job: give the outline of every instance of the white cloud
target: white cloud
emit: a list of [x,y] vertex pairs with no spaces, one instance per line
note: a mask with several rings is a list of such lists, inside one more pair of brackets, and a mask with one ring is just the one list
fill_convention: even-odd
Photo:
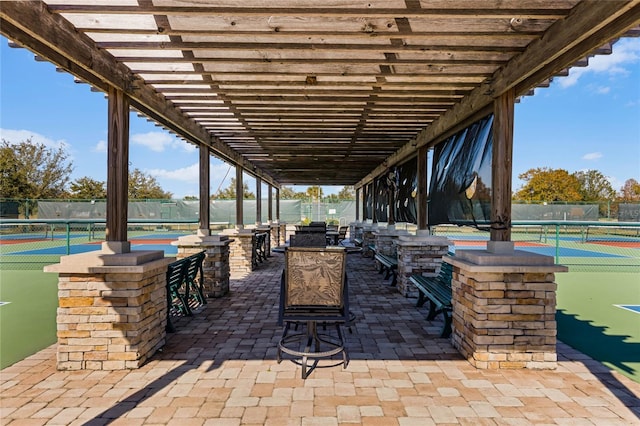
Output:
[[600,152],[594,152],[592,153],[588,153],[583,156],[582,159],[585,160],[591,161],[600,159],[604,155]]
[[640,60],[640,39],[629,38],[622,39],[613,45],[613,52],[609,55],[599,55],[589,58],[589,63],[588,67],[572,68],[568,77],[560,78],[557,79],[558,84],[564,88],[572,86],[576,84],[582,75],[589,73],[598,73],[607,74],[611,76],[623,74],[628,74],[629,72],[624,66],[628,64],[634,63]]
[[162,152],[169,148],[174,148],[178,146],[178,140],[169,134],[161,132],[151,132],[147,133],[143,133],[131,135],[130,139],[131,143],[143,146],[155,152]]
[[30,139],[34,143],[40,143],[44,145],[48,148],[52,148],[56,149],[61,148],[68,150],[71,146],[64,140],[53,140],[45,136],[29,130],[22,130],[4,129],[0,128],[0,138],[5,140],[8,142],[16,144]]
[[159,169],[150,169],[145,171],[156,178],[161,179],[171,180],[198,184],[199,180],[199,165],[200,164],[197,163],[181,168],[173,170]]
[[96,144],[92,150],[94,152],[103,153],[107,153],[107,142],[103,140],[101,140]]
[[602,86],[601,87],[597,87],[594,89],[595,93],[600,94],[606,94],[610,92],[611,88],[610,87],[606,87]]

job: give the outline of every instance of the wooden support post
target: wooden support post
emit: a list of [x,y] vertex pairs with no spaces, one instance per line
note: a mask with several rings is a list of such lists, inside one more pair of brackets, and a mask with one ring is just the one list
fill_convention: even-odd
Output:
[[243,197],[244,193],[243,182],[243,171],[242,166],[236,165],[236,221],[236,228],[240,229],[244,228],[243,215]]
[[279,224],[280,220],[280,189],[278,188],[276,188],[276,220]]
[[368,218],[367,205],[368,189],[366,184],[362,188],[362,209],[363,213],[362,218],[365,222]]
[[490,237],[491,241],[511,241],[511,209],[513,134],[515,90],[510,89],[494,100],[493,146],[492,159],[492,186],[491,225]]
[[377,199],[377,188],[376,179],[374,179],[371,184],[371,188],[372,210],[372,221],[373,223],[377,223],[378,221],[376,209]]
[[273,221],[273,186],[270,184],[268,184],[268,223],[272,223]]
[[417,193],[416,197],[417,215],[417,220],[418,230],[426,230],[428,227],[428,214],[427,193],[428,181],[427,158],[428,148],[424,146],[418,149],[417,160]]
[[262,223],[262,182],[261,178],[257,177],[256,178],[256,225],[258,225]]
[[361,199],[360,197],[361,193],[361,189],[359,188],[355,190],[355,202],[356,200],[355,206],[356,210],[355,215],[355,220],[358,221],[360,220],[360,207]]
[[388,211],[387,224],[390,225],[394,225],[395,223],[395,191],[393,187],[388,188],[387,199],[387,207]]
[[130,253],[130,246],[127,242],[128,194],[129,131],[129,99],[123,91],[110,87],[108,95],[108,154],[107,181],[106,234],[106,241],[103,245],[104,250],[116,253]]
[[210,235],[210,226],[209,222],[210,212],[210,205],[209,201],[210,193],[210,159],[208,146],[200,145],[199,150],[199,220],[199,227],[198,234],[206,236]]

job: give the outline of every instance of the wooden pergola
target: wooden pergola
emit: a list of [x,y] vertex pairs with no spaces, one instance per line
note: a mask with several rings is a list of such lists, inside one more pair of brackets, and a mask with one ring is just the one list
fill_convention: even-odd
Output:
[[[636,0],[389,0],[312,2],[287,0],[212,1],[128,0],[48,0],[1,2],[0,7],[0,30],[5,37],[109,95],[108,240],[126,241],[126,183],[128,156],[128,111],[134,109],[201,149],[201,228],[208,228],[208,155],[213,155],[236,166],[239,186],[244,171],[275,190],[284,184],[353,185],[359,190],[394,166],[416,156],[423,160],[427,150],[490,111],[495,114],[492,216],[510,224],[513,102],[574,66],[584,66],[592,54],[609,53],[613,42],[639,26],[640,2]],[[426,160],[419,161],[418,229],[426,228]],[[509,240],[509,230],[493,231],[492,240]]]
[[[134,109],[200,148],[200,230],[182,244],[200,250],[206,245],[211,272],[222,272],[216,286],[229,290],[229,237],[209,234],[209,156],[215,156],[236,166],[236,193],[241,194],[244,172],[269,185],[269,196],[283,184],[354,185],[359,196],[392,168],[417,158],[417,232],[415,237],[398,237],[399,272],[405,264],[434,274],[442,260],[452,265],[452,345],[479,368],[556,368],[555,272],[567,271],[550,257],[517,252],[510,240],[513,119],[515,101],[574,65],[586,65],[590,55],[610,52],[612,43],[637,28],[640,22],[640,0],[376,0],[360,1],[227,0],[50,0],[0,2],[0,31],[7,38],[108,95],[107,237],[101,251],[62,257],[59,264],[45,267],[45,271],[59,273],[58,349],[58,369],[136,369],[164,344],[167,308],[165,275],[169,261],[162,251],[131,251],[127,236],[127,188],[130,109]],[[463,250],[447,257],[448,239],[421,232],[427,228],[427,151],[491,112],[493,117],[491,204],[491,237],[486,250]],[[250,251],[252,235],[239,227],[236,240]],[[242,225],[242,200],[238,197],[235,214]]]

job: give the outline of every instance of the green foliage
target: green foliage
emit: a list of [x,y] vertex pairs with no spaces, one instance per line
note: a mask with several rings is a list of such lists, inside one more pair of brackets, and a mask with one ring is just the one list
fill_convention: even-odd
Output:
[[314,201],[322,198],[323,194],[323,189],[319,186],[309,186],[306,191],[306,195]]
[[188,195],[186,196],[184,196],[183,199],[185,201],[196,201],[200,199],[196,196],[192,196]]
[[527,183],[514,195],[514,199],[523,201],[542,202],[562,201],[571,202],[582,200],[581,187],[580,182],[576,176],[563,169],[538,168],[529,170],[518,177]]
[[63,147],[56,149],[48,148],[43,144],[35,143],[30,139],[14,144],[3,139],[0,148],[0,197],[7,198],[42,199],[59,198],[65,196],[65,188],[70,179],[70,175],[73,169],[72,162],[68,161],[68,155]]
[[[212,198],[219,199],[236,199],[236,179],[232,177],[230,183],[227,188],[218,190],[218,192],[212,195]],[[245,182],[243,182],[243,199],[254,199],[256,198],[255,194],[249,191],[248,184]]]
[[71,199],[106,199],[106,186],[105,182],[95,180],[86,176],[78,179],[70,184],[70,191],[68,195]]
[[603,175],[600,171],[594,170],[589,170],[585,171],[580,171],[573,173],[580,183],[580,192],[582,196],[582,201],[610,201],[615,199],[616,192],[606,176]]
[[173,194],[169,192],[165,192],[160,186],[155,178],[152,176],[145,174],[137,168],[129,173],[128,186],[128,193],[129,199],[171,199]]
[[280,199],[285,199],[287,200],[292,199],[296,199],[296,195],[302,193],[297,193],[291,188],[286,186],[282,186],[280,189]]
[[635,202],[640,201],[640,183],[635,179],[631,178],[631,179],[626,180],[623,186],[620,191],[618,198],[619,201],[628,202]]
[[353,186],[344,186],[337,195],[338,199],[345,200],[355,200],[355,190]]

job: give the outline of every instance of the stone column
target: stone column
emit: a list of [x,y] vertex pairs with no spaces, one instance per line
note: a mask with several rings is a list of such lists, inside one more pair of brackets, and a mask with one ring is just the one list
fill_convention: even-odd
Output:
[[286,243],[287,238],[286,237],[286,232],[287,224],[282,222],[278,224],[278,246],[284,246]]
[[246,274],[250,272],[254,269],[257,262],[253,248],[255,237],[254,230],[248,229],[231,229],[223,231],[223,234],[233,239],[229,246],[229,265],[231,274]]
[[138,368],[165,344],[165,329],[167,317],[166,286],[166,270],[172,258],[164,258],[164,251],[132,251],[128,253],[112,254],[100,251],[61,257],[60,263],[46,266],[43,271],[58,273],[59,277],[58,291],[59,307],[57,311],[57,369],[62,370],[121,370]]
[[397,254],[396,242],[401,235],[408,235],[408,232],[405,230],[396,230],[394,225],[391,225],[386,228],[381,229],[374,233],[376,252],[382,254],[389,256],[393,256]]
[[205,258],[203,262],[203,289],[205,297],[214,298],[221,297],[227,294],[229,290],[230,267],[229,264],[229,245],[234,241],[225,235],[213,235],[209,236],[193,235],[181,237],[171,244],[178,247],[178,252],[176,258],[180,259],[205,250]]
[[448,252],[452,242],[445,237],[429,235],[427,230],[419,230],[416,235],[401,235],[396,242],[398,258],[398,270],[397,287],[400,293],[407,297],[418,297],[418,291],[409,279],[412,274],[420,274],[426,277],[436,277],[439,273],[443,258]]
[[373,254],[369,248],[370,245],[375,245],[375,233],[379,231],[378,224],[364,224],[362,230],[362,241],[363,239],[362,248],[362,252],[364,256],[371,257]]
[[555,265],[552,257],[538,255],[518,250],[508,254],[498,254],[483,250],[459,250],[454,257],[446,256],[444,261],[451,263],[454,268],[452,283],[453,326],[452,343],[476,368],[489,369],[525,368],[536,369],[553,369],[557,366],[556,343],[556,293],[555,272],[567,272],[566,266]]

